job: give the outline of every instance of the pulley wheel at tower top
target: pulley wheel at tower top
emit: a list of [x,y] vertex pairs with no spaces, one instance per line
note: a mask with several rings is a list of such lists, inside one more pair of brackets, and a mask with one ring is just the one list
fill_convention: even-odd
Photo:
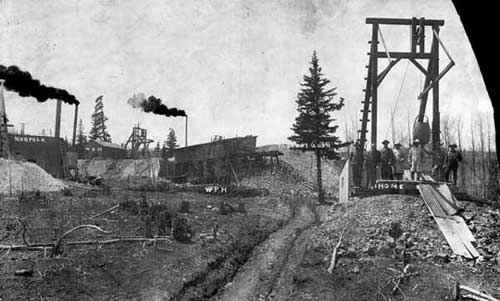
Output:
[[413,125],[413,142],[415,139],[419,139],[422,145],[428,144],[430,140],[431,130],[429,123],[428,117],[424,115],[421,121],[419,120],[421,116],[420,115],[416,117],[416,118]]

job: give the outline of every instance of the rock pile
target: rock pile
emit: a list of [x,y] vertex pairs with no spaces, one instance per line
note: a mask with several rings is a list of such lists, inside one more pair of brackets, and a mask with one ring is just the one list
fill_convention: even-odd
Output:
[[[324,220],[323,224],[313,231],[311,238],[313,245],[325,250],[332,250],[342,231],[345,231],[343,244],[340,251],[341,256],[354,257],[376,256],[387,257],[392,257],[401,252],[404,247],[405,252],[411,261],[430,260],[440,263],[465,260],[454,254],[423,201],[420,197],[397,195],[382,195],[366,198],[353,200],[346,204],[339,204],[331,207],[327,212],[323,212]],[[482,255],[476,262],[500,266],[500,211],[489,207],[479,207],[474,204],[461,202],[460,207],[467,207],[463,215],[476,239],[475,245],[478,251]],[[394,235],[395,231],[399,235]]]
[[[314,244],[330,250],[333,248],[332,244],[336,243],[341,232],[346,231],[344,235],[345,241],[341,248],[341,256],[355,257],[372,256],[392,257],[404,248],[406,253],[414,260],[434,258],[438,253],[450,259],[455,257],[424,203],[419,197],[396,195],[384,195],[366,198],[357,199],[347,204],[334,206],[326,214],[326,221],[313,233],[312,238]],[[400,235],[393,235],[396,231]]]
[[34,163],[21,161],[0,159],[0,194],[9,194],[11,189],[13,194],[17,194],[23,192],[35,191],[48,192],[62,190],[65,186],[61,181],[53,177],[40,167]]
[[466,207],[466,211],[464,214],[469,221],[469,226],[476,239],[476,246],[478,251],[485,261],[497,264],[500,266],[500,210],[485,206],[480,207],[473,203],[468,203]]
[[299,176],[290,174],[282,168],[278,170],[268,170],[259,175],[242,179],[241,183],[243,186],[258,189],[266,189],[270,194],[281,195],[290,195],[293,190],[296,195],[307,197],[312,197],[316,195],[314,186],[309,182]]
[[[284,144],[282,145],[271,145],[259,147],[258,150],[265,151],[276,150],[281,152],[284,154],[279,158],[281,162],[284,162],[293,167],[296,172],[306,181],[316,186],[316,159],[314,153],[310,152],[303,152],[299,150],[292,150],[289,145]],[[336,191],[338,187],[338,176],[343,165],[343,161],[339,160],[339,161],[328,160],[324,159],[322,162],[322,174],[323,186],[328,191]]]

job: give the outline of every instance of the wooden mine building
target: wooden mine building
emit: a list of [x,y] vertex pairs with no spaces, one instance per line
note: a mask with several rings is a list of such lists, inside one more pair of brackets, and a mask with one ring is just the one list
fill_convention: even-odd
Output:
[[90,140],[87,144],[85,148],[85,157],[88,159],[99,157],[101,158],[114,159],[123,159],[127,158],[127,150],[123,147],[119,145],[114,143],[94,140]]
[[201,144],[175,149],[173,161],[163,161],[160,170],[160,176],[179,182],[204,183],[216,183],[227,184],[231,182],[238,182],[241,175],[250,173],[254,167],[256,162],[267,156],[276,158],[282,153],[276,152],[256,152],[256,136],[248,136],[225,139],[214,139],[208,143]]
[[8,134],[10,150],[13,157],[17,159],[24,160],[35,163],[41,167],[54,177],[62,178],[66,175],[65,163],[66,157],[66,144],[62,138],[43,136],[12,134]]

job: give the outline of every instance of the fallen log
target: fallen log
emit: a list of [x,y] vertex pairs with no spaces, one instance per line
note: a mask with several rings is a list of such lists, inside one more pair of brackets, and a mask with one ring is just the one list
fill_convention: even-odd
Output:
[[[163,236],[161,237],[152,238],[140,237],[124,237],[116,238],[105,240],[96,240],[76,241],[72,241],[66,242],[66,245],[93,245],[97,244],[101,245],[117,243],[122,242],[145,242],[166,241],[171,241],[171,238],[167,236]],[[55,243],[37,243],[39,244],[25,245],[10,245],[4,244],[0,245],[0,250],[9,250],[14,251],[18,250],[25,251],[44,251],[55,247]]]
[[88,218],[86,220],[94,219],[95,218],[103,215],[114,210],[115,209],[119,208],[120,206],[120,204],[119,204],[117,205],[116,205],[102,212]]
[[111,233],[110,231],[106,231],[97,226],[89,224],[83,224],[85,225],[80,225],[73,228],[64,233],[58,240],[54,245],[54,247],[52,249],[52,256],[60,251],[61,244],[64,238],[75,231],[84,228],[92,228],[97,230],[101,232],[106,234],[110,234]]
[[330,265],[327,270],[329,274],[332,274],[338,260],[337,257],[338,250],[342,242],[343,234],[344,236],[344,231],[340,234],[339,240],[333,251],[332,256],[330,263]]
[[[487,294],[481,292],[472,288],[468,287],[464,285],[459,285],[459,291],[462,296],[465,297],[475,300],[482,301],[482,300],[489,301],[499,301],[499,300]],[[462,291],[465,291],[465,294],[461,294]]]
[[47,244],[46,246],[42,245],[7,245],[4,244],[0,245],[0,250],[12,250],[10,251],[23,250],[30,251],[43,250],[47,248],[52,248],[53,246],[53,244]]
[[145,242],[166,241],[171,241],[171,239],[167,237],[161,238],[148,238],[144,237],[140,238],[139,237],[135,238],[120,238],[105,240],[100,241],[98,240],[77,241],[69,242],[65,243],[68,245],[77,245],[96,244],[100,244],[100,245],[117,243],[120,242]]

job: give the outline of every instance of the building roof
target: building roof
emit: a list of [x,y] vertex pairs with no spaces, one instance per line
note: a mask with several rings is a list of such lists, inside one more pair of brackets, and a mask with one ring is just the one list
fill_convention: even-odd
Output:
[[94,142],[104,147],[120,149],[124,149],[122,150],[126,149],[115,143],[101,141],[95,140],[91,140],[91,142]]
[[245,136],[239,137],[225,138],[212,141],[204,143],[191,145],[186,147],[180,147],[175,149],[176,151],[188,149],[199,148],[208,145],[220,144],[229,143],[235,140],[245,140],[253,138],[257,138],[257,136],[253,135],[247,135]]

